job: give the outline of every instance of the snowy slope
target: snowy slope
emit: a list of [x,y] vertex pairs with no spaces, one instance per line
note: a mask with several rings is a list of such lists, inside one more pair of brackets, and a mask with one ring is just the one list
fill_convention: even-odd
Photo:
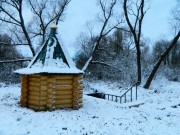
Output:
[[[35,112],[29,109],[19,107],[20,86],[14,85],[8,86],[0,85],[0,135],[58,135],[62,134],[67,135],[81,135],[86,134],[91,135],[179,135],[180,133],[180,83],[170,82],[164,79],[165,80],[156,81],[157,83],[153,85],[149,91],[145,90],[140,87],[138,91],[139,100],[144,101],[144,104],[137,107],[133,107],[129,108],[130,103],[125,104],[121,105],[113,102],[95,98],[84,95],[84,105],[82,109],[76,110],[72,110],[68,109],[64,110],[58,110],[51,112]],[[106,89],[110,93],[108,86],[100,85]]]

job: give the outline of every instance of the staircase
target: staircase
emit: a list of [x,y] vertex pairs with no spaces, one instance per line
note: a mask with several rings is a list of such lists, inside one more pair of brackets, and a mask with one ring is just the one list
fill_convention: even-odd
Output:
[[122,104],[120,103],[132,102],[133,100],[137,100],[137,87],[139,83],[137,81],[136,83],[132,85],[129,89],[120,96],[110,94],[100,93],[96,93],[88,94],[86,95],[92,96],[94,97],[103,99],[119,103]]

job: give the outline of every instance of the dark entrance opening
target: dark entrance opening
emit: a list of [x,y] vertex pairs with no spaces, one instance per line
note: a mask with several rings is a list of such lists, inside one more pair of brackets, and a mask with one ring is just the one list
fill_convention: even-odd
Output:
[[105,99],[105,94],[103,93],[91,93],[86,95],[94,97],[98,98]]

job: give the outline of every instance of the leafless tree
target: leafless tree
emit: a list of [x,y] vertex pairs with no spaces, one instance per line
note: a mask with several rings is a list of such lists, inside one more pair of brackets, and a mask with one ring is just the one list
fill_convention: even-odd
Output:
[[161,64],[163,60],[164,60],[171,50],[176,44],[180,36],[180,30],[178,33],[174,38],[169,46],[161,55],[159,59],[155,65],[148,78],[144,86],[144,88],[148,89],[151,83],[153,78]]
[[1,11],[0,21],[13,25],[17,27],[20,27],[26,38],[27,43],[28,43],[33,55],[35,55],[35,52],[33,47],[32,44],[30,37],[27,31],[27,28],[25,26],[24,17],[23,19],[22,7],[23,9],[22,4],[23,6],[22,2],[24,1],[20,0],[2,0],[0,6],[0,13]]
[[172,19],[170,19],[170,23],[172,30],[174,33],[176,35],[180,29],[180,0],[176,0],[177,4],[176,5],[172,10],[171,13]]
[[123,2],[123,6],[125,19],[133,36],[134,41],[136,49],[137,63],[137,76],[138,74],[137,80],[140,85],[141,81],[141,52],[140,45],[141,41],[142,25],[144,17],[148,8],[145,11],[145,0],[124,0]]
[[[33,57],[35,54],[35,49],[33,45],[33,39],[38,36],[40,40],[41,38],[41,43],[43,43],[46,37],[47,29],[47,28],[52,21],[56,20],[56,24],[58,24],[58,22],[63,20],[64,11],[71,0],[62,0],[64,1],[58,0],[50,0],[52,1],[40,0],[34,1],[30,0],[26,3],[22,0],[1,0],[0,5],[0,23],[2,23],[3,22],[10,31],[13,32],[13,36],[17,38],[18,42],[24,44],[28,44],[32,53]],[[30,5],[33,15],[33,19],[30,23],[29,25],[25,24],[25,20],[23,15],[23,11],[28,7],[25,7],[27,3]]]
[[118,27],[121,22],[119,21],[118,21],[112,25],[110,27],[110,22],[111,22],[113,17],[113,13],[116,3],[117,5],[117,0],[98,0],[98,3],[100,7],[102,14],[103,15],[98,17],[99,20],[102,24],[100,31],[96,39],[96,41],[93,45],[90,57],[89,58],[82,69],[84,72],[87,69],[90,63],[97,63],[108,66],[112,66],[104,62],[98,61],[96,61],[94,60],[95,52],[101,49],[100,47],[99,49],[100,43],[104,37],[108,35],[111,31]]
[[28,0],[28,2],[33,13],[33,18],[29,25],[28,29],[30,34],[33,39],[35,38],[40,36],[41,41],[40,44],[44,43],[45,40],[47,35],[47,29],[49,25],[50,24],[51,24],[54,20],[56,25],[57,25],[59,21],[63,21],[64,17],[64,11],[66,10],[68,3],[69,5],[70,0],[54,0],[50,1],[46,0],[35,0],[37,1]]
[[144,86],[144,88],[148,89],[149,88],[152,81],[154,77],[154,76],[159,68],[163,60],[165,60],[172,49],[176,47],[178,40],[180,36],[180,20],[179,22],[180,18],[180,9],[179,11],[180,0],[177,0],[177,7],[173,9],[172,16],[175,22],[173,25],[174,28],[175,26],[175,32],[176,34],[172,41],[165,51],[161,54],[157,62],[151,72]]

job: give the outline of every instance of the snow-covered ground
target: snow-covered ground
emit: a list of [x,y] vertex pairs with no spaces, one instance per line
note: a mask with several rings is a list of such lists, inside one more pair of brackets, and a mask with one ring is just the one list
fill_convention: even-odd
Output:
[[[65,110],[58,110],[51,112],[35,112],[29,109],[19,107],[20,91],[20,87],[17,85],[6,86],[0,83],[0,135],[68,135],[110,135],[180,135],[180,83],[176,82],[170,82],[165,79],[154,81],[152,86],[150,90],[146,90],[141,87],[138,88],[138,101],[132,103],[120,104],[113,102],[84,95],[84,99],[83,108],[76,110],[67,109]],[[109,93],[113,93],[115,90],[114,94],[119,92],[119,86],[116,84],[109,84],[101,82],[91,83],[88,86],[92,86],[96,89]],[[129,108],[130,105],[138,103],[145,103],[137,107],[133,107]],[[88,89],[84,89],[84,93],[88,93]]]

